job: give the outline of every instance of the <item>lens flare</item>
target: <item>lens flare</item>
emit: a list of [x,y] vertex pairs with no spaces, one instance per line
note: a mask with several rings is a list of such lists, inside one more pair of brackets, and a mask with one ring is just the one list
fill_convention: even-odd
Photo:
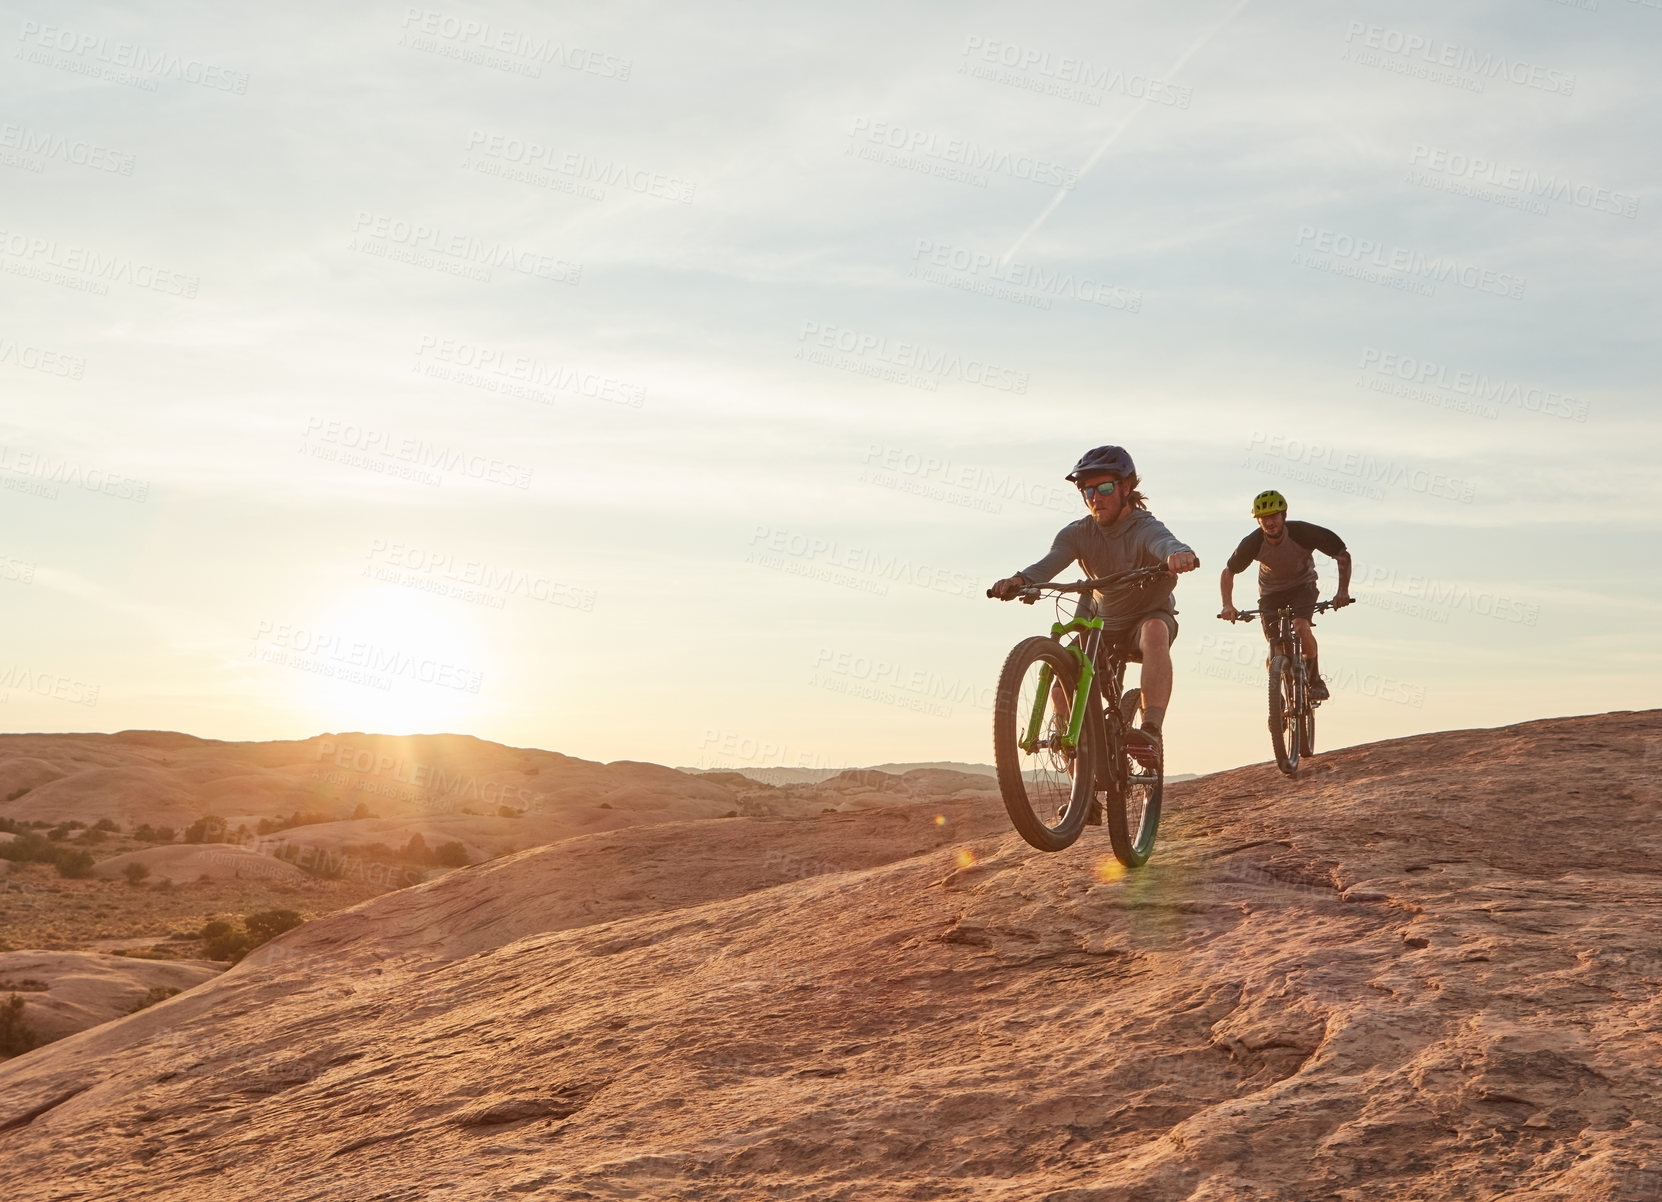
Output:
[[1094,868],[1094,876],[1099,882],[1110,883],[1120,880],[1125,876],[1126,869],[1118,860],[1110,856],[1099,861]]
[[944,815],[937,814],[934,818],[935,825],[940,826],[944,826],[946,822],[946,819]]
[[976,861],[975,853],[968,849],[960,849],[956,855],[956,860],[957,864],[960,869],[967,869],[975,865]]

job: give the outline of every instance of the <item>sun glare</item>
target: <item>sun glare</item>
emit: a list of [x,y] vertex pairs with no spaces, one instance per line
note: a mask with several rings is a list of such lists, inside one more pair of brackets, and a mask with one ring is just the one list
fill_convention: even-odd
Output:
[[316,711],[318,721],[330,727],[390,733],[433,732],[466,728],[479,707],[481,694],[488,685],[486,641],[469,621],[441,599],[383,590],[351,594],[321,620],[316,631],[293,634],[289,663],[310,677],[297,691],[304,704]]

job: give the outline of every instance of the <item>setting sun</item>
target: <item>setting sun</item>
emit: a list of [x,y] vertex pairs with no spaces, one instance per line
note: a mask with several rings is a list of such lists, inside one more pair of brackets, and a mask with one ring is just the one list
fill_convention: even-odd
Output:
[[465,728],[477,708],[487,672],[485,642],[471,623],[450,611],[443,600],[390,588],[350,592],[315,625],[301,626],[272,621],[262,622],[255,636],[254,658],[279,678],[292,700],[316,714],[320,726],[397,733]]

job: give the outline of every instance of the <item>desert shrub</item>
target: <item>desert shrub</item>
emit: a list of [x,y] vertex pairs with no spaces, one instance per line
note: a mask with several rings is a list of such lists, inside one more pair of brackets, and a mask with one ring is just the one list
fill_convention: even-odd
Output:
[[19,994],[13,993],[5,1004],[0,1005],[0,1056],[13,1056],[20,1055],[38,1046],[41,1041],[39,1035],[24,1019],[24,1000]]
[[184,831],[184,842],[192,844],[223,842],[229,826],[224,819],[214,816],[202,816],[189,825]]
[[101,843],[109,836],[107,831],[94,827],[82,832],[77,842],[89,845]]
[[297,810],[293,814],[269,819],[260,819],[256,832],[261,835],[275,833],[296,827],[330,822],[336,820],[331,815],[315,812],[303,813]]
[[498,807],[498,816],[505,818],[519,818],[523,816],[523,811],[506,805],[502,805]]
[[119,833],[119,825],[109,818],[104,818],[95,823],[93,829],[109,833]]
[[180,988],[159,986],[150,988],[128,1011],[129,1014],[136,1013],[181,992]]
[[165,893],[169,893],[173,891],[175,886],[171,878],[163,878],[159,880],[151,887],[153,891]]
[[297,911],[286,909],[273,909],[244,916],[244,924],[254,942],[253,946],[258,946],[285,932],[301,925],[305,921]]
[[370,810],[366,803],[360,802],[353,811],[352,819],[363,819],[376,817]]
[[15,820],[7,818],[0,817],[0,833],[4,833],[23,834],[25,829],[23,825]]
[[50,862],[56,858],[58,850],[37,833],[22,833],[17,839],[0,844],[0,858],[19,863],[34,861]]
[[38,979],[30,978],[0,980],[0,992],[45,992],[50,988],[46,983]]
[[10,792],[5,799],[9,802],[14,801],[28,793],[31,787],[20,787]]
[[122,869],[122,875],[130,885],[137,886],[149,875],[150,871],[147,865],[137,862],[130,862]]
[[209,958],[237,963],[255,948],[284,932],[300,925],[305,920],[294,910],[269,910],[243,916],[241,928],[231,922],[221,919],[209,920],[197,934],[203,940],[205,952]]
[[73,829],[66,823],[61,823],[53,827],[47,832],[47,837],[51,840],[57,842],[63,841],[67,839]]
[[471,862],[466,849],[464,845],[456,840],[442,845],[436,850],[434,858],[437,864],[442,866],[455,867],[466,866]]
[[597,808],[604,809],[611,809],[614,807],[608,802],[602,802],[598,804]]
[[210,920],[199,930],[199,937],[203,940],[205,953],[209,959],[237,962],[250,950],[247,934],[225,920]]
[[154,837],[158,842],[165,843],[170,843],[174,840],[176,833],[173,827],[167,826],[157,826],[154,831]]
[[320,879],[331,880],[343,879],[347,871],[348,857],[344,852],[331,852],[327,849],[321,849],[310,864],[295,864]]
[[57,856],[55,864],[58,873],[61,877],[79,879],[91,876],[94,863],[92,855],[85,850],[62,850]]
[[404,847],[401,854],[404,859],[422,863],[431,863],[431,853],[422,834],[416,833],[411,836]]
[[143,842],[150,842],[155,841],[156,837],[155,831],[150,824],[146,823],[138,826],[133,833],[133,837],[137,840]]

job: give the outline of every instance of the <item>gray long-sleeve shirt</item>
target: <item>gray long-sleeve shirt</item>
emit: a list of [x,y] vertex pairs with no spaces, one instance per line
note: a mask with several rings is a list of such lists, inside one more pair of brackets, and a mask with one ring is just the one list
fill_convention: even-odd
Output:
[[[1172,553],[1193,550],[1175,537],[1159,520],[1145,510],[1136,510],[1105,528],[1088,515],[1066,526],[1057,535],[1048,554],[1019,573],[1032,582],[1048,582],[1072,563],[1078,562],[1089,579],[1104,577],[1140,568],[1163,565]],[[1131,585],[1121,585],[1094,593],[1096,612],[1111,628],[1155,610],[1176,612],[1171,593],[1175,583],[1154,581]]]

